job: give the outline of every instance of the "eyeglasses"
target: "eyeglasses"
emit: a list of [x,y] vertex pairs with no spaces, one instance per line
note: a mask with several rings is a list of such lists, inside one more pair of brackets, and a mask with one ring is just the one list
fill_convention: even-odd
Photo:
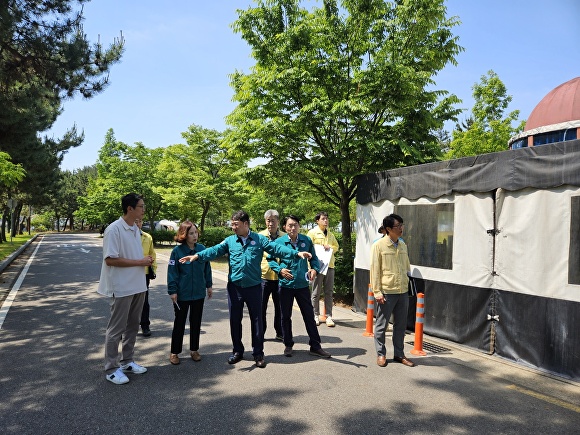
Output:
[[401,228],[405,225],[401,223],[400,223],[396,225],[393,225],[393,228]]
[[135,208],[143,208],[144,211],[146,208],[146,206],[144,205],[136,205]]

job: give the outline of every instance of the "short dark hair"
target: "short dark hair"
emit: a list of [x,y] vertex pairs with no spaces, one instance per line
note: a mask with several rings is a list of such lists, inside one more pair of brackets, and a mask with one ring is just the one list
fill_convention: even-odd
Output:
[[315,216],[315,220],[317,223],[319,219],[323,216],[328,218],[328,213],[324,211],[320,211],[322,212],[318,212]]
[[390,214],[383,219],[383,226],[385,229],[390,228],[392,229],[395,224],[395,220],[402,224],[403,222],[403,218],[396,214]]
[[144,199],[143,196],[136,193],[130,193],[122,197],[121,202],[123,213],[124,214],[126,214],[128,210],[128,207],[136,208],[137,205],[139,201]]
[[249,224],[250,220],[249,214],[242,210],[241,210],[234,212],[231,218],[232,221],[248,222]]
[[282,226],[285,226],[287,222],[288,218],[289,219],[295,220],[299,225],[300,223],[300,219],[296,216],[292,214],[291,214],[284,217]]
[[186,243],[187,239],[187,236],[192,226],[196,228],[199,234],[199,231],[198,226],[194,223],[188,220],[186,220],[181,223],[175,236],[174,235],[174,240],[181,244]]

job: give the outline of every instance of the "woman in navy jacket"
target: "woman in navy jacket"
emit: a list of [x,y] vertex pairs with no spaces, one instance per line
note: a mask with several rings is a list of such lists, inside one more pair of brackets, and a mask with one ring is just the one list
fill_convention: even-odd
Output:
[[201,327],[201,322],[206,292],[208,299],[212,297],[212,274],[210,262],[192,262],[180,263],[179,258],[194,254],[206,248],[197,242],[200,232],[195,224],[187,220],[180,224],[175,240],[180,244],[173,249],[168,265],[167,280],[168,292],[173,303],[175,315],[171,344],[170,362],[175,365],[180,363],[179,354],[181,353],[186,322],[189,310],[190,334],[190,355],[195,362],[202,360],[199,351],[199,342]]

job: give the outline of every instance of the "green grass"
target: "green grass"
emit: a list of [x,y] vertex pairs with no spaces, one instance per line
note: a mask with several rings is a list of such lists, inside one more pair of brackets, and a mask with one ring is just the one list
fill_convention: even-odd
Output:
[[13,237],[11,243],[9,235],[7,235],[8,241],[6,242],[0,243],[0,262],[6,258],[24,244],[31,238],[34,236],[34,232],[30,236],[26,233],[22,235],[17,235]]

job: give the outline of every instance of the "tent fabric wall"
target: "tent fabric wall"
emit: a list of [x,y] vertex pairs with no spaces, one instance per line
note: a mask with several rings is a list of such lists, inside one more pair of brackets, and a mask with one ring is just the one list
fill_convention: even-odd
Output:
[[[576,252],[577,247],[572,246],[571,204],[580,194],[580,140],[567,142],[399,169],[360,176],[357,198],[357,240],[355,264],[355,309],[366,310],[371,244],[378,238],[377,229],[384,216],[408,205],[453,204],[453,252],[451,269],[412,265],[412,272],[424,288],[426,317],[424,328],[425,333],[454,341],[548,371],[580,380],[580,285],[569,284],[569,270],[575,271],[569,252]],[[403,235],[413,242],[412,231],[413,222],[409,222]],[[407,325],[412,328],[413,312]]]
[[496,239],[496,262],[493,288],[508,290],[514,292],[580,302],[580,286],[568,284],[568,255],[570,247],[570,213],[571,197],[580,195],[580,187],[570,186],[563,186],[558,188],[537,190],[530,188],[515,192],[507,192],[503,191],[498,194],[497,218],[497,226],[499,233]]
[[489,353],[493,353],[491,342],[490,321],[487,316],[491,313],[494,295],[491,289],[427,280],[424,282],[425,300],[425,318],[424,331],[428,334],[463,344]]
[[[357,205],[357,222],[359,230],[357,234],[355,262],[355,268],[364,269],[370,269],[370,255],[372,243],[380,236],[376,230],[382,221],[383,217],[393,212],[396,205],[409,205],[442,204],[453,203],[455,208],[454,215],[462,217],[454,220],[453,269],[449,270],[427,267],[421,267],[413,270],[413,276],[444,282],[449,282],[472,286],[488,287],[492,286],[492,239],[486,231],[493,228],[493,199],[489,193],[474,193],[469,195],[455,195],[443,197],[437,199],[425,198],[420,198],[416,200],[409,200],[402,198],[394,202],[386,200],[378,204]],[[411,230],[408,226],[404,228],[403,238]],[[475,245],[479,249],[472,249]]]
[[573,379],[580,380],[580,303],[522,294],[509,291],[497,291],[497,300],[494,311],[500,320],[495,323],[495,352],[500,356]]

